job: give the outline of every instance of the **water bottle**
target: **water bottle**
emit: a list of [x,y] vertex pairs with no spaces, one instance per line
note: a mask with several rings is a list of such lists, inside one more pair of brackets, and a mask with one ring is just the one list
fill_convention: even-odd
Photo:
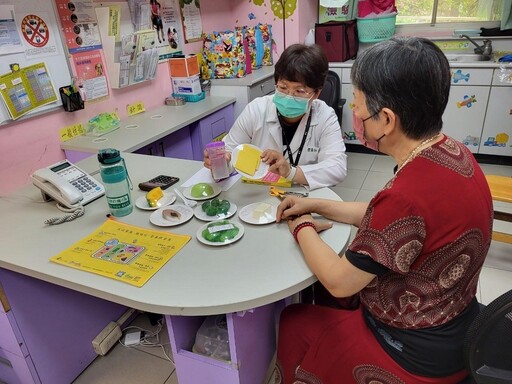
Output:
[[131,183],[129,178],[124,160],[120,155],[119,150],[109,148],[98,151],[98,158],[101,177],[105,188],[105,192],[109,208],[112,215],[118,217],[125,216],[131,213],[133,209],[131,194]]
[[219,180],[229,177],[229,172],[228,163],[226,157],[225,145],[223,141],[218,141],[206,144],[206,149],[211,162],[211,169],[214,180]]

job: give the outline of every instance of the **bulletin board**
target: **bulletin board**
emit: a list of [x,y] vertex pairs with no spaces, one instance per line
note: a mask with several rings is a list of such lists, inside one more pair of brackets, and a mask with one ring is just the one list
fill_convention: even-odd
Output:
[[[11,64],[19,64],[20,69],[38,64],[44,63],[54,86],[58,101],[40,107],[24,116],[36,115],[54,110],[62,105],[58,89],[71,83],[71,72],[67,56],[61,37],[60,25],[57,18],[53,0],[0,0],[0,5],[9,5],[14,6],[16,28],[21,41],[22,47],[21,51],[10,53],[0,55],[0,74],[11,72]],[[11,117],[4,103],[0,99],[0,124],[12,121]],[[23,22],[27,20],[37,20],[40,26],[34,30],[29,31],[29,28],[22,28]]]

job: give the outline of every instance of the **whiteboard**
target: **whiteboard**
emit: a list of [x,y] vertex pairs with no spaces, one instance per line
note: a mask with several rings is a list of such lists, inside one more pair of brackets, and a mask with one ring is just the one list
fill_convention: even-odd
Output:
[[[71,73],[68,59],[67,50],[64,46],[61,36],[60,25],[56,13],[54,0],[0,0],[0,5],[14,5],[15,18],[17,30],[24,47],[24,52],[0,55],[0,74],[4,74],[10,72],[10,64],[18,63],[21,68],[44,62],[53,83],[57,97],[57,102],[43,106],[21,117],[17,120],[47,112],[60,108],[62,104],[58,89],[71,83]],[[21,26],[21,22],[28,15],[34,15],[40,18],[48,29],[48,34],[43,36],[39,39],[39,44],[31,43],[26,39],[30,36],[24,35]],[[0,123],[8,123],[12,121],[3,101],[0,100]]]

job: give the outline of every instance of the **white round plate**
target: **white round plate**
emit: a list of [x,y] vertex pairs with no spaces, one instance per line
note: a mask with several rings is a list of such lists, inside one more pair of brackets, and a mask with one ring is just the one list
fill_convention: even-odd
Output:
[[[238,233],[234,238],[224,242],[212,242],[205,239],[202,235],[202,231],[204,230],[210,225],[215,222],[211,222],[207,223],[200,228],[199,229],[196,234],[197,239],[202,243],[207,245],[216,246],[222,246],[226,245],[231,244],[237,241],[243,236],[244,232],[244,227],[240,224],[229,221],[227,222],[239,228],[239,232]],[[220,220],[219,223],[223,221],[226,221],[224,220]]]
[[[252,224],[260,225],[272,223],[276,221],[277,207],[271,204],[262,202],[258,202],[247,205],[240,209],[239,214],[239,218],[243,221]],[[265,204],[270,205],[271,209],[270,213],[265,213],[265,215],[258,218],[253,217],[254,210],[261,204]]]
[[191,191],[193,186],[188,187],[183,190],[183,194],[185,198],[198,201],[207,200],[211,199],[217,196],[222,192],[222,188],[219,185],[211,183],[210,185],[212,186],[213,190],[213,194],[209,196],[199,197],[194,197],[191,195]]
[[[160,226],[166,227],[179,225],[188,221],[193,217],[193,209],[187,206],[180,204],[170,206],[166,206],[159,209],[151,214],[149,219],[151,223],[155,225]],[[179,218],[175,218],[169,219],[164,217],[163,213],[166,209],[170,209],[178,213],[180,216]]]
[[139,208],[143,210],[155,210],[160,208],[171,204],[175,201],[176,201],[176,196],[173,192],[163,191],[164,195],[161,199],[158,200],[157,204],[158,205],[154,207],[150,207],[148,203],[145,195],[141,196],[136,200],[135,205]]
[[227,213],[213,216],[208,216],[202,209],[202,204],[198,204],[194,209],[194,214],[197,219],[204,221],[213,221],[227,219],[231,217],[235,214],[237,210],[237,206],[234,203],[230,202],[230,207]]
[[[254,175],[250,175],[237,169],[236,169],[238,173],[245,177],[249,179],[260,179],[268,173],[269,165],[262,161],[260,161],[260,164]],[[231,163],[234,167],[237,161],[239,151],[243,149],[243,146],[248,146],[261,151],[261,149],[251,144],[240,144],[233,150],[231,158]]]

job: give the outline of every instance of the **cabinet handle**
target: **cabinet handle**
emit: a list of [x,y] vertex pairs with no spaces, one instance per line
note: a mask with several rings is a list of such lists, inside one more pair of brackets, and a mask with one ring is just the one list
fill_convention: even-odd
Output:
[[8,360],[4,358],[0,357],[0,364],[6,365],[7,366],[11,368],[13,368],[12,363]]
[[166,157],[165,152],[164,146],[163,142],[160,142],[161,152],[162,156],[165,157]]

